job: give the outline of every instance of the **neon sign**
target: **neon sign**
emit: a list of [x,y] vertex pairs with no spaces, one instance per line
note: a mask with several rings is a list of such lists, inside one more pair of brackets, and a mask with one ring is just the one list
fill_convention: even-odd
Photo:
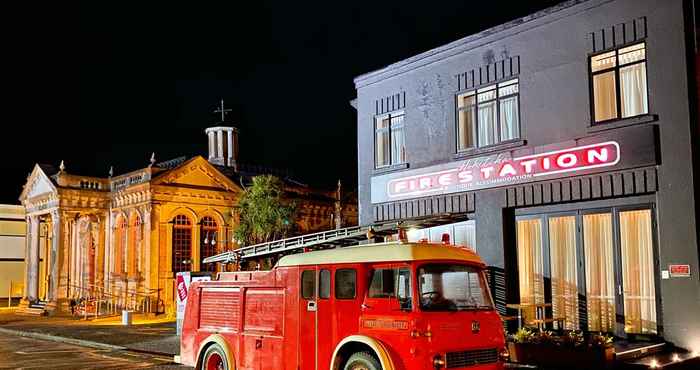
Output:
[[429,195],[436,193],[444,193],[464,191],[512,184],[527,181],[534,181],[539,177],[545,177],[559,174],[570,173],[591,169],[616,165],[620,160],[620,145],[614,140],[601,143],[513,158],[503,154],[495,156],[472,159],[466,161],[454,167],[440,171],[393,179],[386,183],[386,193],[389,198],[400,198]]

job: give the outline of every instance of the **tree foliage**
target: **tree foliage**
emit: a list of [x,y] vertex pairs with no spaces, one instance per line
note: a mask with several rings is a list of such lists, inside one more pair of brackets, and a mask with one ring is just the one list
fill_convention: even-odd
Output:
[[247,187],[238,202],[238,210],[240,217],[239,223],[234,232],[235,238],[242,241],[247,245],[261,243],[285,237],[292,231],[296,220],[296,204],[285,202],[282,198],[284,184],[279,178],[270,175],[254,176],[251,186]]

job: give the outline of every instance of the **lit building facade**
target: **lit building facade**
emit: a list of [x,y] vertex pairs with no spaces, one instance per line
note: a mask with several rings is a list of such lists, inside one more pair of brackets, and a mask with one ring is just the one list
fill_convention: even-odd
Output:
[[593,0],[568,2],[464,38],[356,78],[358,126],[359,209],[360,225],[449,216],[460,222],[427,230],[410,230],[408,237],[440,241],[443,235],[474,248],[490,266],[491,283],[499,311],[511,315],[505,304],[521,304],[526,322],[534,319],[535,307],[544,307],[562,328],[609,332],[630,339],[661,338],[681,346],[700,349],[700,291],[698,245],[699,136],[697,83],[697,38],[692,1]]
[[[147,167],[120,175],[101,178],[73,174],[62,164],[59,168],[37,164],[29,176],[20,198],[26,214],[27,257],[23,307],[29,311],[39,309],[55,313],[68,312],[71,300],[88,297],[124,297],[120,304],[127,308],[141,307],[148,302],[149,311],[175,315],[174,276],[179,271],[215,271],[222,266],[205,266],[200,262],[206,257],[239,247],[232,235],[237,222],[235,206],[245,184],[252,176],[270,173],[258,167],[252,168],[240,165],[237,160],[237,131],[232,127],[219,126],[206,129],[209,146],[208,159],[198,156],[157,163],[153,157]],[[284,198],[297,204],[297,232],[311,232],[331,229],[342,223],[354,224],[357,220],[355,203],[346,204],[338,196],[340,189],[326,191],[312,188],[281,176],[285,183]]]
[[25,244],[26,225],[23,206],[2,204],[0,206],[0,299],[1,297],[0,306],[8,304],[7,298],[16,298],[21,297],[24,272]]

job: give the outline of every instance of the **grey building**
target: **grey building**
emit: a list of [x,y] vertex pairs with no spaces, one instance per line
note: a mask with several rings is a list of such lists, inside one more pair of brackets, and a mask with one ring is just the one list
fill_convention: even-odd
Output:
[[544,307],[557,327],[609,332],[631,340],[663,340],[684,347],[700,350],[700,287],[698,236],[699,193],[698,50],[693,1],[613,0],[570,1],[447,44],[356,78],[358,126],[358,168],[360,225],[427,219],[452,219],[455,223],[409,232],[409,238],[454,241],[474,247],[490,266],[492,286],[500,312],[507,313],[506,304],[520,304],[526,321],[534,320],[536,307]]

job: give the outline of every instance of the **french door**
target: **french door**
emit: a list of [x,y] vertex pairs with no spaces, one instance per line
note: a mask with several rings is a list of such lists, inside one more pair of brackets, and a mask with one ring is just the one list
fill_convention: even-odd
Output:
[[653,212],[650,207],[642,208],[616,208],[520,216],[516,220],[518,272],[520,296],[525,322],[535,319],[537,307],[543,307],[556,321],[555,327],[561,326],[567,330],[581,329],[591,331],[611,332],[619,336],[630,334],[657,334],[656,265],[654,241]]

